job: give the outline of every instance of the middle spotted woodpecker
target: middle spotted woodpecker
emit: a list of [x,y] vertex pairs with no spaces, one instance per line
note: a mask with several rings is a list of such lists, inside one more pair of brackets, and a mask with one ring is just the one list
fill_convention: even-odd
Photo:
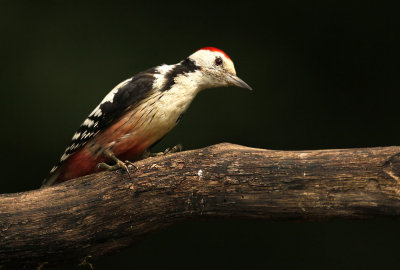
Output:
[[[136,160],[140,158],[145,150],[165,136],[179,121],[181,117],[199,91],[209,88],[228,86],[236,86],[251,89],[244,81],[237,77],[233,62],[227,54],[215,47],[204,47],[177,64],[171,65],[164,64],[137,74],[119,84],[109,92],[101,102],[92,112],[73,136],[71,142],[60,159],[59,163],[52,169],[48,178],[44,180],[43,186],[48,186],[92,173],[99,167],[120,168],[126,165],[120,160]],[[111,162],[114,166],[105,165]]]

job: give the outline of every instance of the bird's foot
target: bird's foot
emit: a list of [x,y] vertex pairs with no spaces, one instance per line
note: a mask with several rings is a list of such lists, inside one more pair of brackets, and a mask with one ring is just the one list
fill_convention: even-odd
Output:
[[161,153],[164,155],[165,155],[178,152],[182,151],[182,147],[183,148],[181,144],[178,144],[172,147],[173,148],[168,148]]
[[102,163],[97,164],[97,169],[102,169],[111,171],[112,170],[122,169],[128,172],[129,173],[127,166],[124,162],[119,160],[119,161],[114,164],[115,165],[110,165],[106,163],[102,162]]
[[132,165],[136,170],[136,167],[132,162],[128,161],[128,160],[124,162],[119,159],[110,151],[109,151],[104,154],[109,158],[112,159],[115,163],[114,165],[110,165],[104,162],[97,164],[96,169],[102,169],[110,171],[115,170],[122,169],[127,172],[128,175],[131,179],[131,176],[127,165]]
[[145,159],[151,157],[161,156],[182,151],[182,145],[180,144],[178,144],[171,148],[168,148],[162,152],[154,153],[152,153],[146,150],[143,154],[142,157],[142,159]]

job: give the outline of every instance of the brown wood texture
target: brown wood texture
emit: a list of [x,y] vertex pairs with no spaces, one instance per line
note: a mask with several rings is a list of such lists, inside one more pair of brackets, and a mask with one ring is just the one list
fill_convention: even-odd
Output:
[[185,219],[204,217],[238,217],[293,220],[308,220],[336,218],[368,218],[378,216],[398,216],[400,212],[400,147],[389,147],[333,150],[291,151],[277,151],[258,149],[229,144],[220,144],[201,149],[146,159],[135,163],[137,168],[130,167],[131,177],[124,171],[103,172],[73,180],[52,187],[20,193],[0,195],[0,269],[45,267],[70,263],[78,264],[88,257],[96,258],[129,245],[143,235]]

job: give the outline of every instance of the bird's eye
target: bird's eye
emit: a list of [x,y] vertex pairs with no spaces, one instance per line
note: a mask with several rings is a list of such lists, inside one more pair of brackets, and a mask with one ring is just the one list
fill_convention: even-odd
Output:
[[217,57],[215,60],[215,65],[219,66],[220,65],[224,62],[223,61],[220,57]]

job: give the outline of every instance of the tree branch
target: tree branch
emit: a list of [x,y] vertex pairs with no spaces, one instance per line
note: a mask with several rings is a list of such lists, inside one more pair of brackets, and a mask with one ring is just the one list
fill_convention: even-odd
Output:
[[32,268],[69,262],[78,264],[88,256],[95,258],[127,246],[145,234],[185,219],[203,216],[222,217],[236,216],[251,218],[303,220],[337,218],[366,218],[379,215],[396,216],[400,214],[400,147],[390,147],[334,150],[292,151],[273,151],[228,144],[220,144],[211,147],[143,160],[135,163],[137,169],[131,168],[132,180],[125,172],[103,172],[73,180],[48,188],[20,193],[0,195],[0,269],[19,268],[23,267]]

